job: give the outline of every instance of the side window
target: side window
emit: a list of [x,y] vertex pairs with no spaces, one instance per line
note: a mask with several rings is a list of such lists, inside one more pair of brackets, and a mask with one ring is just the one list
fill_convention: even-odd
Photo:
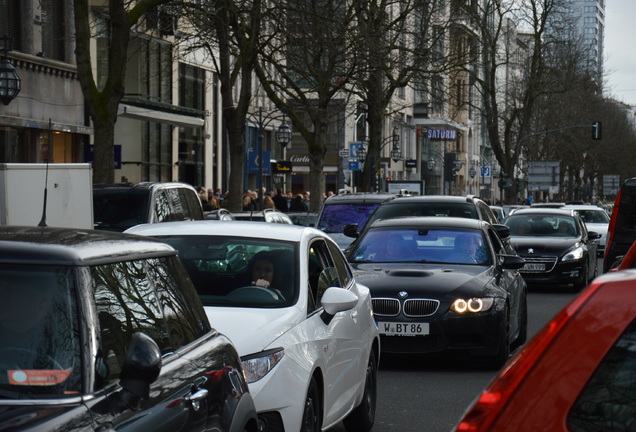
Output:
[[171,212],[166,220],[171,221],[179,221],[186,220],[186,211],[180,197],[178,188],[170,188],[165,191],[168,197],[170,206]]
[[327,288],[331,286],[341,286],[338,276],[338,273],[332,262],[326,245],[324,241],[316,241],[310,245],[308,261],[309,271],[309,291],[308,314],[309,314],[321,308],[321,298]]
[[482,202],[477,202],[478,211],[481,213],[481,218],[486,221],[492,224],[496,224],[499,223],[491,209],[484,203]]
[[184,216],[186,220],[203,220],[203,213],[200,199],[198,197],[195,192],[190,189],[184,188],[179,188],[178,190],[180,202],[184,205]]
[[189,343],[202,336],[211,329],[197,293],[179,259],[175,256],[173,257],[159,258],[147,260],[148,273],[155,286],[168,329],[171,346],[175,350]]
[[570,411],[567,420],[567,427],[574,432],[579,432],[595,430],[628,430],[633,428],[634,415],[633,414],[636,409],[636,394],[634,390],[636,383],[634,372],[636,365],[636,322],[632,322],[610,350],[584,388]]
[[168,191],[164,189],[161,189],[156,191],[154,195],[155,196],[150,199],[154,199],[154,222],[162,222],[172,220],[171,217],[172,212],[170,202],[170,196],[168,195]]
[[101,378],[107,382],[118,379],[126,352],[134,332],[142,332],[151,337],[158,345],[163,353],[172,351],[171,345],[165,325],[163,313],[153,287],[147,276],[144,261],[140,260],[95,266],[90,268],[94,292],[95,305],[100,327],[101,350],[100,354],[103,364]]
[[333,260],[336,269],[343,287],[348,286],[352,278],[352,274],[344,256],[341,250],[338,246],[328,242],[327,244]]

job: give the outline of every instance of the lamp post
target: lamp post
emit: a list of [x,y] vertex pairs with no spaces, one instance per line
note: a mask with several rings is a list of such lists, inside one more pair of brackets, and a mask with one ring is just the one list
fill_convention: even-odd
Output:
[[[257,121],[251,120],[258,127],[258,171],[257,184],[259,200],[259,210],[263,210],[264,207],[263,200],[263,140],[265,128],[269,125],[271,121],[278,119],[281,116],[270,117],[264,116],[262,106],[259,110]],[[275,133],[276,142],[283,148],[287,146],[291,141],[291,129],[286,120],[286,111],[282,110],[282,121]]]
[[0,61],[0,100],[4,105],[8,105],[17,95],[21,89],[21,80],[17,74],[14,67],[9,60],[7,56],[7,53],[12,50],[13,38],[6,36],[1,37],[4,43],[2,50],[2,55]]

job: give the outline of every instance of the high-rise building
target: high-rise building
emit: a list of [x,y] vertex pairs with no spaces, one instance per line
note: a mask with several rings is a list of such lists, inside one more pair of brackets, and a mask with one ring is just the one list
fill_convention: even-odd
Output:
[[576,27],[579,29],[582,42],[587,54],[586,65],[590,73],[595,76],[598,83],[602,85],[604,46],[605,18],[605,0],[569,0],[571,3],[570,8],[571,16],[576,18]]

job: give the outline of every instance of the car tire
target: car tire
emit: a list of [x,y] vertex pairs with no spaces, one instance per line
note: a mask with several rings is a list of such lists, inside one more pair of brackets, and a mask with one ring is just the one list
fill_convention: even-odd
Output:
[[581,271],[581,275],[573,284],[573,286],[574,292],[578,292],[587,285],[589,280],[588,276],[589,270],[587,265],[584,265]]
[[511,346],[511,352],[517,349],[526,343],[527,339],[528,323],[527,300],[527,295],[525,291],[522,294],[522,298],[520,302],[518,314],[519,314],[519,333],[517,337]]
[[322,413],[321,406],[321,402],[318,385],[314,377],[312,377],[309,386],[304,406],[302,423],[301,426],[301,432],[320,432],[321,430]]
[[366,372],[363,397],[361,402],[343,421],[345,429],[349,432],[368,432],[372,427],[374,423],[376,411],[377,387],[377,363],[374,352],[371,350]]

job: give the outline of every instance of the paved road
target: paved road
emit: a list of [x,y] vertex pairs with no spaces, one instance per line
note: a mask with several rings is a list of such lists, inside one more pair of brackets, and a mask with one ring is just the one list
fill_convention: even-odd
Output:
[[[438,361],[424,361],[420,359],[404,357],[394,358],[383,356],[378,376],[378,407],[373,432],[450,432],[465,410],[497,372],[466,364]],[[532,287],[529,291],[528,305],[529,309],[529,336],[534,335],[551,318],[575,296],[570,288],[550,288]],[[329,432],[344,432],[342,425],[338,425]]]

